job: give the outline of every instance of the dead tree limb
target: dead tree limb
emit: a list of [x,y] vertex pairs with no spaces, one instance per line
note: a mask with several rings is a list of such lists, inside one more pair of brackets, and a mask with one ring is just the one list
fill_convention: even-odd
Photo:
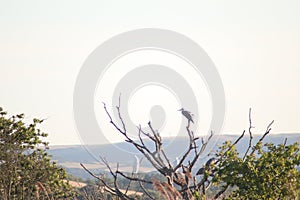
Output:
[[[126,142],[132,144],[151,164],[157,171],[168,179],[168,183],[172,189],[175,183],[177,186],[181,187],[181,193],[182,197],[192,199],[190,188],[191,189],[188,185],[190,179],[192,178],[190,174],[195,164],[198,160],[200,156],[204,151],[212,137],[213,133],[210,135],[206,141],[199,142],[199,138],[195,136],[194,132],[190,128],[190,120],[186,128],[189,139],[189,144],[187,149],[183,155],[180,159],[177,165],[173,166],[163,148],[163,144],[162,139],[159,132],[155,131],[150,121],[148,125],[150,132],[145,132],[141,127],[141,125],[137,126],[138,137],[137,141],[132,139],[127,133],[126,126],[123,119],[121,115],[120,96],[119,98],[119,103],[116,107],[121,126],[120,126],[113,120],[111,115],[108,111],[105,103],[103,103],[104,109],[106,113],[110,120],[110,122],[116,129],[120,133],[124,136]],[[140,184],[145,183],[154,183],[137,178],[127,176],[126,174],[117,170],[113,176],[115,179],[117,174],[132,181],[136,181],[140,183]],[[188,173],[185,173],[186,177],[186,181],[182,181],[180,173],[183,173],[183,163],[187,163],[187,169]],[[149,145],[148,147],[144,139],[149,139],[149,141],[152,141],[155,147],[154,151],[150,150]],[[193,155],[191,161],[187,160],[192,153],[193,151]],[[108,163],[104,161],[106,165]],[[114,187],[117,187],[116,183]]]

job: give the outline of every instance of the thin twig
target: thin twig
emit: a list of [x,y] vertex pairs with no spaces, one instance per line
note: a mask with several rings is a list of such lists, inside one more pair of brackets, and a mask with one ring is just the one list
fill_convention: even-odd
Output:
[[249,144],[247,149],[243,157],[243,159],[244,161],[249,151],[252,146],[252,143],[253,137],[251,129],[255,127],[252,126],[251,113],[251,107],[249,110],[249,128],[248,130],[250,138],[249,139]]
[[142,179],[134,177],[131,177],[126,175],[122,172],[118,170],[118,171],[115,172],[119,174],[120,174],[120,175],[129,180],[134,181],[146,183],[150,184],[154,184],[153,183],[152,181],[149,181]]
[[268,125],[266,130],[262,137],[261,137],[257,143],[253,146],[252,151],[250,154],[252,156],[255,152],[257,149],[257,145],[263,141],[266,136],[270,133],[272,124],[274,123],[274,120],[272,120],[272,122]]
[[150,199],[155,200],[147,191],[141,182],[138,182],[141,188],[144,192]]

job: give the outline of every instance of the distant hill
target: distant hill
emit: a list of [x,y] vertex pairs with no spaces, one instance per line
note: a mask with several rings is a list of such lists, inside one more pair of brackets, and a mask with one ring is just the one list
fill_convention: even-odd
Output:
[[[57,161],[58,163],[66,168],[67,172],[75,176],[83,178],[89,178],[89,176],[81,167],[78,163],[84,163],[88,168],[93,170],[96,174],[106,169],[99,161],[99,156],[105,157],[114,167],[118,162],[122,170],[131,172],[132,168],[132,164],[134,163],[134,154],[141,158],[142,157],[130,144],[124,143],[84,146],[77,145],[71,146],[51,146],[49,152],[53,156],[52,159]],[[180,137],[173,138],[167,138],[163,139],[166,153],[172,161],[173,161],[185,151],[188,144],[188,138]],[[216,134],[212,139],[203,155],[199,160],[198,166],[200,165],[208,159],[207,154],[217,149],[224,141],[229,140],[233,141],[240,136],[238,135],[223,135],[217,136]],[[300,133],[296,134],[271,134],[266,137],[264,141],[267,142],[271,142],[276,144],[283,143],[286,137],[288,144],[300,141]],[[241,140],[237,146],[238,152],[243,152],[248,145],[249,137],[246,133],[246,136]],[[148,172],[153,170],[150,164],[144,159],[141,165],[140,171]],[[255,135],[253,140],[254,144],[260,137],[259,135]],[[148,141],[146,142],[150,147],[152,142]]]

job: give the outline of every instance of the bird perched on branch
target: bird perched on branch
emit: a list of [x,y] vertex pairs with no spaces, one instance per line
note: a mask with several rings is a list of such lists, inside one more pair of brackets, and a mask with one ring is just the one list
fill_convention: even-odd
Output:
[[184,110],[184,108],[182,108],[179,110],[177,111],[181,111],[182,115],[186,117],[188,120],[189,123],[191,121],[193,123],[195,122],[193,121],[191,112]]
[[207,167],[207,168],[211,166],[209,165],[213,165],[215,163],[216,159],[215,158],[211,158],[206,162],[205,167]]
[[200,168],[196,174],[197,175],[199,175],[204,174],[205,170],[210,171],[211,169],[211,165],[215,164],[216,160],[215,158],[211,158],[205,163],[205,167]]

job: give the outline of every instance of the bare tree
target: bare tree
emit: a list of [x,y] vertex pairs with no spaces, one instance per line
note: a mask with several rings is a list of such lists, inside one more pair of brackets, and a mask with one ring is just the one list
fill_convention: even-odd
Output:
[[[213,135],[212,131],[206,141],[195,136],[194,132],[190,128],[190,119],[188,122],[186,129],[189,140],[188,147],[181,157],[180,156],[175,164],[171,162],[163,147],[163,142],[159,132],[154,130],[150,121],[148,123],[149,132],[145,132],[141,127],[141,125],[137,126],[138,140],[135,140],[127,134],[126,126],[122,117],[121,112],[120,97],[119,99],[119,103],[116,107],[121,125],[119,125],[112,119],[111,115],[108,111],[105,103],[103,103],[104,109],[110,120],[110,123],[115,127],[118,132],[124,136],[126,142],[134,146],[151,164],[160,174],[166,178],[167,182],[160,182],[157,180],[145,180],[133,175],[130,176],[119,170],[118,165],[114,172],[106,159],[101,157],[102,161],[106,166],[114,180],[113,186],[108,185],[103,178],[97,176],[90,171],[81,163],[82,167],[103,184],[105,191],[124,199],[133,199],[129,196],[124,191],[119,188],[118,183],[118,177],[122,177],[134,182],[138,182],[141,188],[148,197],[153,199],[143,186],[143,184],[152,184],[155,189],[161,192],[162,195],[167,199],[193,199],[193,195],[196,191],[200,193],[206,190],[209,185],[207,182],[207,178],[199,176],[196,178],[192,173],[196,163],[201,155],[204,151]],[[153,151],[145,140],[150,140],[155,147]],[[196,179],[200,177],[200,180]]]
[[[159,191],[163,198],[172,200],[183,199],[191,200],[192,199],[205,199],[207,189],[211,186],[213,178],[216,174],[216,170],[210,170],[217,167],[220,160],[213,158],[209,159],[202,168],[198,169],[195,164],[198,162],[200,156],[204,151],[213,136],[213,131],[206,140],[195,136],[194,132],[190,128],[190,119],[188,122],[186,129],[189,142],[188,147],[185,151],[182,156],[178,157],[176,163],[171,162],[163,147],[163,142],[159,132],[154,130],[150,121],[148,123],[149,132],[144,131],[141,127],[141,125],[137,126],[138,140],[135,140],[128,135],[124,121],[121,114],[120,96],[119,98],[119,102],[116,107],[121,126],[119,125],[113,120],[111,115],[108,111],[105,103],[103,103],[104,109],[111,123],[120,134],[123,135],[126,142],[134,146],[151,164],[162,176],[166,178],[166,181],[150,180],[146,180],[133,174],[129,175],[119,170],[119,165],[114,171],[107,160],[101,157],[102,162],[105,164],[114,181],[112,185],[107,184],[102,176],[97,176],[90,171],[83,165],[82,167],[101,182],[105,191],[122,199],[133,199],[135,198],[127,194],[127,192],[131,182],[137,182],[144,193],[149,199],[154,199],[149,192],[145,189],[144,184],[151,184],[158,191]],[[252,133],[251,110],[250,108],[249,119],[250,124],[249,133],[250,136],[249,145],[244,156],[248,155],[251,147],[253,151],[250,154],[254,152],[256,145],[252,146]],[[129,180],[129,184],[125,191],[121,189],[118,184],[118,178],[121,177]],[[226,185],[215,195],[214,199],[219,198],[226,190],[230,186]],[[236,139],[228,149],[228,151],[233,147],[244,137],[245,130],[240,137]],[[271,131],[270,127],[273,121],[268,127],[266,132],[259,141],[262,141],[266,135]],[[145,140],[150,140],[155,147],[153,150]]]

